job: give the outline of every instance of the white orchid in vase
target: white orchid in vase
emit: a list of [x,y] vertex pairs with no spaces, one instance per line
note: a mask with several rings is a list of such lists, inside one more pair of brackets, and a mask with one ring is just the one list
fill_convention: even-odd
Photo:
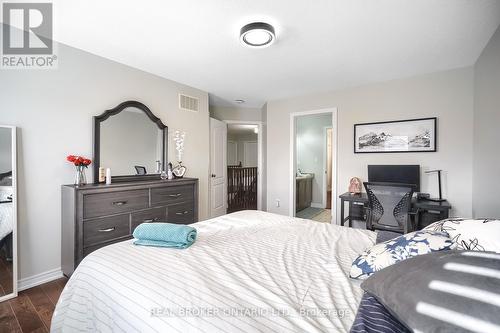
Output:
[[175,176],[179,178],[183,177],[186,171],[186,167],[182,165],[182,157],[184,149],[184,144],[185,140],[186,132],[177,130],[174,132],[173,139],[174,143],[175,141],[175,148],[177,152],[177,155],[178,165],[172,170]]
[[180,164],[182,161],[182,156],[184,149],[184,144],[186,133],[183,131],[176,130],[174,133],[173,139],[175,143],[175,147],[177,151],[177,159]]

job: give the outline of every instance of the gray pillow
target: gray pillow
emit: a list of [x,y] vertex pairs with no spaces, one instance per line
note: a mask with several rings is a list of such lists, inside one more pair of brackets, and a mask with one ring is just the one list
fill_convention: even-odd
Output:
[[377,272],[367,279],[361,286],[364,290],[375,297],[400,321],[415,332],[500,332],[500,254],[491,252],[461,251],[443,251],[414,257],[403,261]]

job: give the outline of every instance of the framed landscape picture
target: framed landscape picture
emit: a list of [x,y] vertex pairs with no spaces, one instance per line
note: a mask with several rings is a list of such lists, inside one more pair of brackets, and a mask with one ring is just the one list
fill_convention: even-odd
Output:
[[427,118],[370,123],[354,124],[354,153],[385,153],[418,152],[436,152],[437,122],[437,117]]

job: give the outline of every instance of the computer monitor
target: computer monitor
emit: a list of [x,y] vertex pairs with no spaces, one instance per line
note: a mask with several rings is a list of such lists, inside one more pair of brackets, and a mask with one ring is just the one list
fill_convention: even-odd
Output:
[[416,192],[420,192],[420,165],[368,165],[368,182],[382,182],[395,183],[412,184],[416,186],[414,190]]

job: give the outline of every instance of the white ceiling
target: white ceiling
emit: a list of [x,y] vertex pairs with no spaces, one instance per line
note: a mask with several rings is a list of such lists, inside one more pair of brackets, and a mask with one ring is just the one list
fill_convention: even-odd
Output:
[[[55,16],[55,40],[209,92],[212,105],[232,106],[235,99],[245,99],[245,107],[261,107],[265,101],[404,77],[470,65],[474,63],[500,22],[500,1],[492,0],[276,0],[123,0],[119,1],[89,0],[80,1],[54,0]],[[238,40],[238,29],[249,21],[262,21],[274,24],[278,41],[269,48],[253,49],[243,47]]]

